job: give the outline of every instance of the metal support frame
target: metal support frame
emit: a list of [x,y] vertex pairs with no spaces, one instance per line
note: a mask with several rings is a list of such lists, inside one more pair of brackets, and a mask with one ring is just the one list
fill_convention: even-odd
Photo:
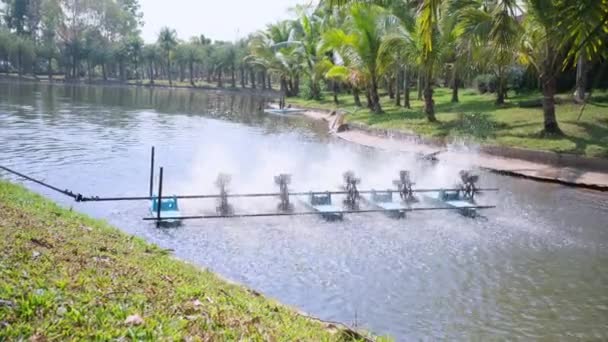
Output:
[[163,180],[163,167],[160,167],[159,176],[158,200],[157,205],[157,226],[160,226],[161,220],[161,214],[162,200]]
[[151,197],[153,196],[154,178],[155,158],[155,148],[156,147],[152,146],[151,151],[151,161],[150,170],[149,189],[149,196]]

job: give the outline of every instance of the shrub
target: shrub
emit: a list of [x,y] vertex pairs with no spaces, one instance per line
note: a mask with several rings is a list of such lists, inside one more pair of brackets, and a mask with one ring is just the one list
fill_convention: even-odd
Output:
[[493,93],[497,90],[497,79],[495,75],[491,74],[480,74],[474,79],[474,83],[479,93],[484,94],[488,92]]

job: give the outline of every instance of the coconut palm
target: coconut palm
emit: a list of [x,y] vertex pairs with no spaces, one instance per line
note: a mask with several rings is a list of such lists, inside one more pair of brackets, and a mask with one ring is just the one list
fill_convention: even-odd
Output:
[[[386,11],[379,6],[371,5],[354,4],[350,9],[349,16],[345,25],[348,33],[341,29],[334,29],[330,30],[324,34],[322,46],[326,48],[330,47],[337,48],[339,53],[348,63],[350,68],[358,70],[365,75],[368,81],[367,88],[369,99],[370,108],[376,113],[382,113],[378,91],[378,83],[382,64],[380,50],[383,36],[386,31]],[[335,74],[337,70],[333,70],[329,74]]]
[[172,53],[178,43],[177,38],[177,34],[175,30],[167,27],[164,27],[160,32],[158,39],[158,43],[160,48],[164,51],[165,55],[167,70],[167,74],[170,86],[172,86],[171,69],[171,65]]
[[293,23],[290,21],[283,21],[276,24],[268,25],[266,30],[257,32],[252,38],[249,43],[251,54],[244,59],[254,67],[265,70],[267,70],[278,77],[280,81],[281,90],[288,96],[294,96],[298,94],[299,90],[299,76],[304,64],[303,49],[300,43],[293,43],[292,38],[292,33]]
[[154,44],[144,45],[143,52],[143,58],[148,65],[148,70],[150,82],[152,85],[156,82],[154,80],[156,67],[157,63],[161,63],[162,58],[161,57],[161,53],[157,45]]
[[563,134],[557,122],[555,111],[556,78],[565,59],[565,53],[560,47],[561,38],[555,24],[560,15],[561,8],[552,0],[525,0],[526,15],[523,24],[525,29],[520,50],[520,59],[525,64],[531,65],[539,74],[543,97],[543,104],[544,126],[543,135],[559,135]]
[[[388,59],[393,61],[394,65],[398,68],[398,84],[403,84],[404,96],[404,106],[410,109],[409,82],[412,66],[417,63],[417,58],[420,56],[419,45],[416,41],[416,23],[415,14],[416,6],[412,3],[401,1],[393,1],[388,7],[391,13],[387,18],[389,25],[388,33],[383,37],[380,53]],[[399,86],[397,92],[397,105],[399,105]]]
[[564,10],[559,14],[564,18],[556,23],[562,35],[562,44],[568,48],[567,62],[576,61],[577,69],[575,100],[582,103],[585,99],[587,66],[590,62],[608,58],[608,50],[605,46],[605,42],[608,41],[608,2],[604,1],[590,0],[571,0],[566,2]]
[[325,63],[323,61],[324,57],[320,52],[318,48],[318,44],[321,38],[322,31],[323,27],[322,18],[313,13],[309,13],[308,9],[300,6],[295,9],[299,16],[298,20],[294,22],[293,29],[290,35],[290,39],[280,46],[296,46],[304,61],[303,63],[307,72],[309,80],[308,84],[310,97],[316,99],[320,98],[321,94],[321,90],[320,83],[326,70],[322,67]]
[[454,28],[461,39],[472,41],[476,48],[483,50],[484,59],[496,75],[498,82],[496,105],[504,104],[506,89],[506,73],[509,67],[515,61],[517,42],[521,33],[521,27],[517,19],[517,13],[518,9],[517,0],[499,0],[492,2],[477,0],[464,1],[453,1],[450,12],[455,13],[459,21]]

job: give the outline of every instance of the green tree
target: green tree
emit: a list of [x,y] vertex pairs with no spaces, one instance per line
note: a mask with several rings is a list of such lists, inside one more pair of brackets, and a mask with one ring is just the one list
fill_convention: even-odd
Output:
[[167,71],[166,71],[170,86],[172,86],[171,65],[172,53],[178,44],[177,39],[177,34],[175,30],[167,27],[164,27],[161,31],[158,38],[158,43],[159,47],[163,50],[165,56]]
[[150,81],[151,85],[155,84],[156,65],[162,63],[162,58],[161,53],[157,45],[153,44],[149,44],[144,46],[143,51],[143,60],[147,63],[148,69],[148,74]]
[[[32,66],[32,64],[36,57],[35,52],[35,46],[34,42],[30,39],[26,37],[22,36],[15,37],[12,45],[11,58],[18,71],[20,77],[27,72],[27,68]],[[33,69],[31,73],[34,73]]]
[[[377,113],[382,113],[378,91],[378,83],[382,66],[382,61],[380,51],[382,40],[386,31],[385,23],[386,13],[382,8],[374,5],[370,5],[354,4],[350,9],[350,15],[346,23],[348,33],[341,29],[332,29],[326,32],[323,38],[323,46],[337,49],[344,59],[348,61],[351,68],[355,68],[365,75],[365,78],[368,82],[366,87],[368,92],[370,109]],[[333,70],[329,74],[335,74],[337,70]]]
[[555,95],[557,90],[556,79],[565,59],[564,51],[560,47],[561,36],[555,24],[559,17],[562,9],[552,0],[525,0],[526,14],[523,24],[525,29],[522,41],[520,58],[523,63],[533,66],[539,74],[543,97],[544,135],[563,135],[557,121],[555,110]]
[[516,0],[499,0],[492,2],[474,0],[466,2],[466,6],[462,6],[462,2],[454,1],[457,7],[459,4],[462,8],[452,8],[451,13],[455,13],[459,20],[455,28],[457,34],[466,39],[473,41],[477,48],[482,50],[483,60],[490,65],[497,78],[498,86],[496,104],[500,105],[504,104],[506,92],[506,74],[509,67],[514,63],[517,52],[517,43],[522,32],[520,25],[517,19],[517,10],[518,6]]

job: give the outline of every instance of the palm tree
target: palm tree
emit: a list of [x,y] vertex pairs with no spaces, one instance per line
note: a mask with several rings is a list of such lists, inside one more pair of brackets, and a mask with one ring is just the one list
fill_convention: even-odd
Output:
[[176,30],[165,27],[161,29],[158,39],[158,43],[160,47],[164,52],[165,54],[167,70],[167,74],[170,86],[172,86],[171,69],[171,61],[172,55],[171,57],[172,52],[178,44],[177,39],[177,35]]
[[562,32],[562,44],[568,48],[568,62],[576,60],[577,70],[575,101],[584,103],[587,86],[586,82],[587,64],[590,62],[608,58],[608,49],[605,48],[605,42],[608,41],[608,2],[604,1],[590,0],[570,0],[565,3],[564,10],[559,14],[564,18],[557,22],[558,29]]
[[541,135],[563,135],[557,121],[555,111],[556,78],[565,59],[564,51],[560,49],[561,38],[555,24],[559,17],[561,8],[557,6],[555,2],[547,0],[525,0],[526,14],[523,24],[525,29],[521,46],[520,59],[525,64],[531,65],[539,74],[543,97],[544,130]]
[[[413,3],[398,1],[394,1],[389,4],[388,8],[391,14],[387,18],[389,26],[388,32],[384,35],[380,50],[380,54],[393,61],[397,68],[397,74],[398,84],[403,84],[404,98],[404,107],[410,108],[409,81],[411,70],[411,65],[417,63],[417,59],[420,55],[418,48],[420,45],[417,41],[415,12],[416,8]],[[398,87],[396,103],[399,105],[399,85]]]
[[[326,49],[331,48],[337,49],[338,53],[347,61],[351,68],[355,69],[363,73],[368,81],[367,88],[369,99],[370,109],[377,113],[382,113],[378,91],[378,84],[382,63],[380,51],[383,35],[385,31],[386,17],[386,13],[380,6],[370,5],[354,4],[350,9],[350,15],[346,23],[348,33],[341,29],[332,29],[324,33],[322,46]],[[336,74],[336,69],[329,74]]]
[[147,62],[148,66],[148,70],[150,82],[151,85],[154,85],[155,70],[155,66],[161,59],[159,48],[154,44],[144,45],[143,52],[143,59]]
[[323,60],[323,57],[318,49],[318,44],[321,37],[323,27],[321,18],[317,15],[308,13],[308,9],[301,7],[297,7],[297,11],[299,15],[299,20],[293,23],[293,30],[288,41],[283,44],[288,45],[297,46],[299,51],[304,61],[303,63],[308,74],[309,80],[309,94],[311,98],[318,99],[321,97],[320,81],[325,73],[323,69],[319,67],[319,63]]
[[279,79],[281,90],[288,96],[294,96],[298,94],[300,74],[303,68],[304,60],[304,50],[300,43],[294,43],[292,39],[292,29],[293,23],[290,21],[283,21],[276,24],[268,25],[266,30],[257,32],[252,38],[249,43],[249,47],[251,52],[245,59],[248,64],[256,68],[267,70]]
[[517,18],[517,0],[499,0],[491,2],[476,0],[465,2],[453,1],[450,11],[458,16],[459,21],[455,29],[459,38],[471,40],[476,47],[484,51],[485,60],[489,62],[498,80],[498,84],[496,104],[500,105],[504,104],[506,90],[506,72],[515,59],[517,42],[521,33],[521,28]]

